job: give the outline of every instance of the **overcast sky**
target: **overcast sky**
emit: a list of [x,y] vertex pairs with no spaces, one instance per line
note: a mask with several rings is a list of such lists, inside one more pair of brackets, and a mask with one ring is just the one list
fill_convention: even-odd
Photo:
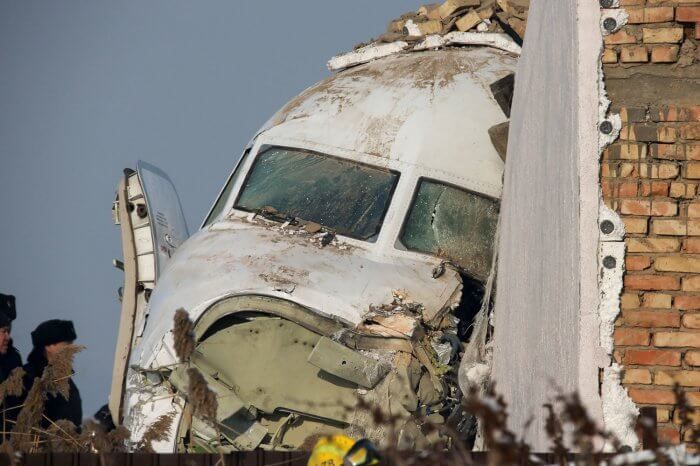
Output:
[[2,0],[0,10],[0,292],[17,295],[18,315],[12,334],[24,358],[31,347],[29,332],[40,322],[52,318],[74,319],[79,342],[89,348],[77,357],[75,380],[83,396],[84,413],[88,417],[107,401],[119,310],[116,290],[122,283],[122,273],[111,266],[112,258],[122,258],[119,231],[110,218],[115,189],[124,167],[134,167],[138,159],[149,161],[167,172],[177,187],[191,232],[199,226],[245,143],[262,123],[296,93],[328,75],[325,64],[329,57],[381,33],[390,19],[420,5],[414,0],[283,1],[87,0]]

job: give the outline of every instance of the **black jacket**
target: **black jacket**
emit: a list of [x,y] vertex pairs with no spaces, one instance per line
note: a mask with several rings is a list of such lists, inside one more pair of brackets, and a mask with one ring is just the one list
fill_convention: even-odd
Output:
[[[15,347],[10,344],[7,353],[0,356],[0,383],[4,382],[9,376],[14,369],[22,366],[20,354]],[[12,420],[16,418],[18,408],[21,404],[21,400],[16,397],[7,396],[0,408],[1,412],[0,419],[0,426],[5,425],[4,431],[11,430],[11,424],[7,423],[7,420]],[[0,439],[5,438],[3,434]]]
[[[52,421],[63,419],[71,421],[75,426],[80,427],[82,422],[82,403],[79,391],[72,379],[69,379],[69,397],[67,400],[60,394],[54,395],[48,394],[46,400],[43,414]],[[33,352],[28,359],[28,362],[23,366],[26,373],[24,380],[24,390],[22,402],[27,395],[33,384],[35,379],[42,376],[44,370],[48,363],[43,355],[39,357]],[[52,424],[45,417],[42,421],[42,427],[47,428]]]
[[6,354],[0,356],[0,383],[4,382],[9,376],[12,371],[16,368],[22,366],[21,357],[19,353],[15,347],[11,343]]

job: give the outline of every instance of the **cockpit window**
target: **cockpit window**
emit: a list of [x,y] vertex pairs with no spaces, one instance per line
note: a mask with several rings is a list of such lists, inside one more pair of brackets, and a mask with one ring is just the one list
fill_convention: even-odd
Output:
[[251,150],[247,149],[239,160],[233,173],[229,177],[226,184],[223,189],[216,202],[202,226],[205,227],[212,223],[223,211],[226,205],[232,190],[237,180],[241,173],[241,170]]
[[490,272],[499,210],[497,201],[457,188],[434,181],[423,179],[419,183],[417,193],[399,240],[407,249],[435,255],[450,260],[474,278],[485,280]]
[[249,211],[254,211],[274,209],[279,217],[296,218],[317,223],[340,234],[363,240],[374,241],[378,234],[399,176],[394,172],[303,150],[273,147],[258,155],[236,203],[236,208]]

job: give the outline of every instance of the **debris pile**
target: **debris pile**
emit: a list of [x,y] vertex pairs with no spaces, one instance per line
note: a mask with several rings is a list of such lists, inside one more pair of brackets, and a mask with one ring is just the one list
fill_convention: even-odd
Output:
[[386,33],[368,42],[356,45],[353,51],[333,57],[328,63],[328,68],[334,72],[379,58],[405,51],[418,51],[450,46],[473,45],[489,46],[519,55],[525,34],[530,0],[446,0],[442,3],[422,5],[417,11],[407,13],[389,23]]
[[[377,42],[394,42],[400,40],[411,42],[417,42],[429,35],[445,35],[453,31],[467,32],[474,30],[478,32],[507,33],[520,45],[524,37],[530,0],[446,0],[443,4],[435,3],[421,6],[417,11],[407,13],[389,23],[386,33],[378,38]],[[360,44],[361,47],[368,44]]]

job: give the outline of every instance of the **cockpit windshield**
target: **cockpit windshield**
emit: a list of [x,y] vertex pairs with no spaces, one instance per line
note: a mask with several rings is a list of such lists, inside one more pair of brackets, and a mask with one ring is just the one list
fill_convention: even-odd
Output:
[[435,255],[450,260],[470,275],[480,280],[485,280],[490,272],[499,210],[498,203],[488,198],[457,188],[431,180],[424,179],[419,182],[418,190],[400,238],[401,242],[407,249]]
[[396,172],[303,150],[278,147],[271,147],[258,155],[234,207],[249,211],[258,211],[271,208],[286,218],[297,218],[317,223],[339,234],[367,241],[375,241],[378,234],[399,176]]

